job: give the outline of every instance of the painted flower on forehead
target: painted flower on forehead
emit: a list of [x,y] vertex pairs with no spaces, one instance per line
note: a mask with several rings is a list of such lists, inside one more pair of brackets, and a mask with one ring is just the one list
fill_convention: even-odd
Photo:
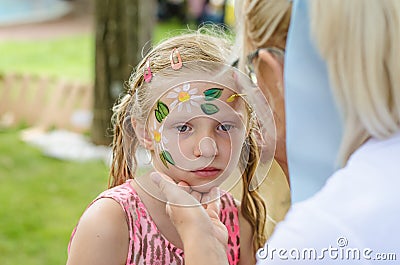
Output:
[[166,98],[175,98],[175,100],[171,103],[170,107],[171,109],[175,108],[176,105],[178,109],[180,112],[185,104],[186,108],[187,112],[191,112],[191,107],[199,107],[199,103],[197,101],[201,100],[201,96],[196,95],[199,89],[195,88],[190,89],[190,85],[189,83],[185,83],[182,87],[177,87],[167,94]]

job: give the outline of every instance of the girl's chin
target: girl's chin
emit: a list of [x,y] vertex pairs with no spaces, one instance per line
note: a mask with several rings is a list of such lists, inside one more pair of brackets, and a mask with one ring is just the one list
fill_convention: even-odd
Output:
[[[221,185],[225,180],[226,176],[219,176],[215,178],[210,179],[195,177],[197,176],[182,176],[182,178],[178,177],[172,177],[173,173],[167,172],[161,172],[166,175],[170,176],[173,181],[177,184],[181,184],[186,185],[191,187],[191,189],[200,193],[206,193],[210,191],[213,187],[217,187]],[[175,176],[177,175],[176,173]]]
[[220,186],[216,183],[215,182],[213,183],[209,183],[198,185],[194,185],[196,184],[190,185],[190,186],[193,191],[196,191],[200,193],[209,193],[212,188]]

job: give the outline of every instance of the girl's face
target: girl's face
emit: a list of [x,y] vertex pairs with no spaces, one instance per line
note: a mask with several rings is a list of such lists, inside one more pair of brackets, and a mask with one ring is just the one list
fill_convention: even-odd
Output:
[[195,191],[204,192],[215,186],[219,186],[232,172],[238,165],[242,147],[247,135],[248,116],[245,102],[241,97],[231,90],[214,84],[201,82],[183,84],[171,89],[158,100],[149,118],[149,130],[152,136],[154,149],[153,165],[159,171],[169,176],[177,182],[185,180]]

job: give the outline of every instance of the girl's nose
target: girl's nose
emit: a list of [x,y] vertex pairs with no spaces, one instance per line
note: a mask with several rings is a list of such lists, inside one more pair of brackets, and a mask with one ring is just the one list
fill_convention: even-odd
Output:
[[214,139],[210,137],[203,137],[197,142],[199,143],[195,145],[194,150],[194,155],[197,157],[203,156],[204,157],[214,157],[218,155],[218,150],[217,145]]

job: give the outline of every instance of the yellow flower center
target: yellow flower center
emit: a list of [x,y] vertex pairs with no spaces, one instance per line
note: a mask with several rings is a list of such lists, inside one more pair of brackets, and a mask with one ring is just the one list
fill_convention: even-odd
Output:
[[178,100],[181,102],[184,102],[190,99],[190,94],[187,92],[183,91],[181,92],[180,92],[178,96]]
[[157,143],[161,141],[161,135],[158,131],[154,131],[153,134],[154,135],[154,139]]

